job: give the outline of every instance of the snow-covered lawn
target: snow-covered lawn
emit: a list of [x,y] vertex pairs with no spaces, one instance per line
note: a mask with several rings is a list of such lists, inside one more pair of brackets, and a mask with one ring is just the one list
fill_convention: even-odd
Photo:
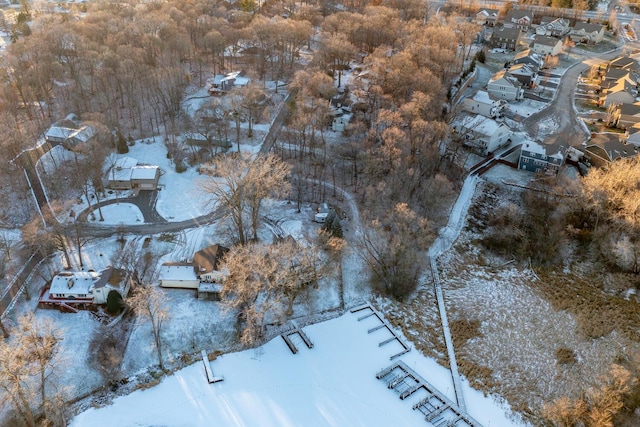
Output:
[[94,210],[88,218],[90,222],[97,222],[103,225],[134,224],[143,222],[144,218],[139,208],[135,205],[123,202],[122,203],[114,204],[101,207],[101,210],[104,220],[99,222],[100,216],[98,209]]
[[[153,425],[202,427],[253,426],[429,426],[420,412],[411,407],[425,395],[419,392],[404,400],[400,400],[398,394],[375,376],[377,372],[398,360],[390,361],[390,356],[398,351],[397,341],[379,347],[380,342],[392,336],[384,328],[370,334],[366,332],[378,320],[373,317],[358,322],[359,313],[347,313],[341,317],[303,328],[315,346],[309,350],[296,335],[294,341],[299,353],[294,355],[279,336],[259,348],[220,356],[210,363],[214,374],[223,377],[224,381],[211,385],[207,383],[203,362],[198,362],[177,372],[155,387],[118,398],[110,406],[90,409],[74,418],[70,425],[74,427],[125,426]],[[499,403],[470,388],[464,383],[466,404],[470,415],[485,426],[517,426],[522,424],[511,420]],[[450,399],[454,396],[448,370],[413,350],[399,358]]]

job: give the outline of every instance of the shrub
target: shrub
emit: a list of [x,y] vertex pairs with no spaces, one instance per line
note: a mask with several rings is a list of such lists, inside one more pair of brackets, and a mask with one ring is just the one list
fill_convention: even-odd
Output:
[[556,360],[558,364],[573,364],[577,362],[577,358],[575,352],[567,347],[561,347],[556,350],[555,354]]
[[122,297],[119,292],[115,290],[111,290],[108,294],[106,303],[107,307],[107,312],[112,315],[116,315],[120,314],[123,309],[125,305],[123,301]]

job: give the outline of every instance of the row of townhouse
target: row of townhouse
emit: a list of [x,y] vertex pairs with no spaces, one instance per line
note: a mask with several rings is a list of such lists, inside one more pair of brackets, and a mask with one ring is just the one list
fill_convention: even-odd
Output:
[[[587,43],[598,43],[603,40],[605,33],[605,25],[577,22],[571,28],[569,21],[562,18],[544,16],[535,30],[537,44],[541,45],[539,53],[557,55],[562,49],[562,39],[569,37],[572,41]],[[531,26],[533,16],[530,11],[518,10],[509,12],[505,18],[502,27],[494,29],[489,39],[489,45],[494,48],[516,50],[527,32]],[[483,9],[476,15],[476,22],[483,25],[494,26],[498,23],[497,17],[493,9]],[[556,51],[556,53],[542,52],[542,50]],[[486,18],[496,16],[495,20]],[[557,40],[552,42],[550,38]]]

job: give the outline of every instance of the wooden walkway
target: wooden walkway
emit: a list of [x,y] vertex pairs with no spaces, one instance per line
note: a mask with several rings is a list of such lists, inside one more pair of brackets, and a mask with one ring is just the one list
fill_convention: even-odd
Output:
[[[379,347],[389,343],[395,340],[402,346],[403,350],[398,353],[392,355],[389,359],[393,360],[409,352],[411,348],[396,332],[382,315],[369,304],[364,304],[364,305],[356,307],[350,310],[351,313],[365,313],[358,317],[358,321],[361,321],[370,317],[375,316],[380,321],[380,325],[373,327],[368,330],[368,334],[381,329],[386,328],[392,336],[389,338],[379,343]],[[367,310],[371,312],[364,312]]]
[[457,364],[454,347],[447,316],[443,293],[440,285],[439,276],[436,263],[434,258],[430,256],[429,258],[433,277],[433,282],[440,314],[444,337],[449,359],[450,370],[457,402],[458,406],[464,411],[466,411],[466,407],[463,394],[460,377]]
[[297,334],[299,335],[306,346],[310,349],[312,349],[314,345],[306,334],[301,327],[299,327],[295,321],[291,320],[291,328],[284,332],[281,336],[293,354],[297,354],[298,350],[291,338],[292,335]]
[[376,374],[376,378],[384,382],[388,388],[397,392],[402,401],[419,392],[426,396],[413,404],[412,409],[418,410],[425,416],[425,420],[431,423],[436,427],[482,427],[482,425],[467,414],[465,410],[454,403],[402,361],[399,361],[383,369]]
[[223,378],[214,376],[213,371],[211,367],[209,359],[208,354],[205,350],[202,350],[201,353],[205,369],[207,379],[209,383],[210,384],[219,382],[223,381]]

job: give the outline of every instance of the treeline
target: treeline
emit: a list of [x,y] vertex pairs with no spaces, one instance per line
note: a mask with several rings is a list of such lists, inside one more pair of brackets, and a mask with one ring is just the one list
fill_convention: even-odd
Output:
[[[317,183],[331,182],[357,195],[367,230],[356,243],[357,248],[372,269],[374,282],[379,289],[401,299],[415,290],[424,258],[424,251],[432,241],[436,221],[442,219],[443,210],[450,202],[463,174],[455,146],[448,144],[447,91],[469,64],[471,48],[479,27],[466,19],[456,16],[432,16],[415,10],[381,6],[369,6],[357,12],[337,12],[326,17],[321,21],[312,61],[307,68],[296,73],[290,86],[295,96],[291,103],[291,113],[279,153],[294,163],[293,197],[300,203],[304,199],[319,200],[335,195],[335,191]],[[325,129],[331,124],[330,102],[336,104],[350,103],[352,118],[345,131],[346,138],[338,144],[327,140]],[[350,81],[346,85],[342,75],[347,68],[352,70]]]

